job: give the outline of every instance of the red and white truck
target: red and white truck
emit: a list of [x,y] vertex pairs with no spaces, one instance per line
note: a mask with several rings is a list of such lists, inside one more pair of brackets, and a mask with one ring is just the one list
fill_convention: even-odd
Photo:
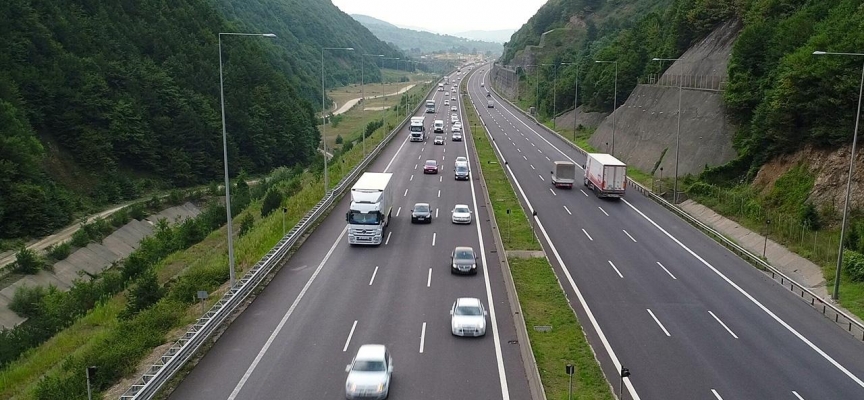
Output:
[[595,192],[598,197],[614,197],[619,198],[624,196],[626,185],[626,164],[609,154],[597,153],[588,153],[586,156],[586,164],[584,170],[584,184]]

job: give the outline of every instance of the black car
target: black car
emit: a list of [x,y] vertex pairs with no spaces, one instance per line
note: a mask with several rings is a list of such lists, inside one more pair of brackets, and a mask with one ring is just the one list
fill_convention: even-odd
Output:
[[432,219],[431,206],[427,203],[416,203],[413,208],[411,212],[411,223],[431,223]]
[[463,274],[477,274],[477,258],[472,247],[461,246],[455,248],[451,255],[451,273],[456,274],[456,273]]

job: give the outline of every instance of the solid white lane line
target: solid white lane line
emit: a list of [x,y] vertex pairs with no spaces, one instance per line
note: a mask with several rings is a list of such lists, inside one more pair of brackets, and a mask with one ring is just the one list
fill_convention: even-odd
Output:
[[409,189],[406,189],[403,195],[403,197],[407,196],[408,190]]
[[441,190],[439,188],[438,192],[438,196],[436,196],[440,198],[441,194]]
[[659,262],[656,263],[673,279],[676,280],[678,279],[664,266]]
[[[621,273],[611,260],[607,260],[608,262],[619,276],[621,278],[623,278],[623,276]],[[649,311],[650,313],[650,310]]]
[[354,332],[358,322],[359,321],[355,320],[350,331],[344,346],[343,348],[343,352],[346,352],[349,345]]
[[406,136],[402,143],[397,151],[388,163],[384,170],[381,172],[387,172],[392,164],[395,160],[398,155],[401,151],[404,146],[408,141],[409,137]]
[[584,196],[585,195],[587,198],[588,196],[588,195],[584,190],[580,189],[580,190]]
[[397,210],[396,217],[398,217],[401,211],[402,206],[401,208],[400,206]]
[[414,175],[412,174],[409,180],[409,181],[413,181],[413,179]]
[[427,287],[430,287],[431,285],[431,280],[432,268],[430,267],[428,272],[427,283]]
[[637,242],[626,230],[622,230],[633,242]]
[[587,232],[584,228],[582,230],[585,235],[589,238],[589,240],[593,241],[593,239]]
[[719,323],[727,330],[729,334],[733,336],[736,339],[738,339],[738,336],[722,321],[711,311],[709,309],[709,314]]
[[437,235],[438,234],[433,232],[432,246],[434,247],[436,242]]
[[539,176],[541,180],[545,181],[545,177],[544,179],[543,176],[538,174],[538,176]]
[[553,189],[551,188],[549,188],[550,192],[555,196],[557,196],[557,195]]
[[673,236],[642,212],[625,199],[621,200],[634,210],[668,237],[720,277],[764,312],[830,363],[861,387],[864,388],[864,381],[863,381],[800,333],[738,285],[717,269]]
[[797,392],[793,390],[792,392],[795,397],[799,400],[804,400],[804,398],[797,393]]
[[568,208],[567,206],[563,206],[564,208],[568,213],[568,214],[572,215],[572,213]]
[[419,353],[423,353],[424,351],[425,342],[425,338],[426,322],[423,322],[421,331],[421,335]]
[[435,218],[437,219],[439,214],[437,213],[439,213],[439,209],[437,207],[435,213]]
[[389,244],[389,241],[392,234],[392,231],[390,231],[390,233],[389,231],[386,239],[385,244],[385,245]]
[[347,224],[339,235],[325,256],[292,304],[283,316],[279,323],[254,359],[229,396],[227,400],[234,400],[258,365],[267,351],[283,328],[305,294],[335,250],[347,231]]
[[530,165],[532,169],[532,170],[536,170],[536,168],[532,165]]
[[663,325],[650,309],[647,309],[648,312],[654,320],[661,328],[666,335],[668,337],[672,337]]
[[712,388],[711,391],[713,393],[717,400],[723,400],[722,398],[716,390]]
[[369,285],[370,286],[372,285],[377,274],[377,272],[379,268],[379,266],[376,266],[373,272],[372,276],[370,280]]
[[[598,207],[601,211],[602,212],[608,217],[609,215],[603,208],[598,206]],[[587,197],[587,194],[586,195]]]

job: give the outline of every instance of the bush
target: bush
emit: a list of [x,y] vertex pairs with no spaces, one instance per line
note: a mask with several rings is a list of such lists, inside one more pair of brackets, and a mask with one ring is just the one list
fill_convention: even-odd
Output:
[[240,236],[244,236],[246,233],[250,232],[254,225],[254,218],[251,213],[247,213],[241,220],[241,225],[239,233]]
[[139,312],[148,308],[155,304],[164,296],[165,290],[159,285],[156,274],[151,269],[141,274],[129,291],[128,296],[127,308],[120,314],[120,319],[130,319],[139,313]]
[[123,226],[130,221],[129,211],[129,207],[125,207],[118,210],[111,215],[110,220],[110,224],[115,228],[119,228]]
[[843,262],[845,271],[851,280],[858,282],[864,281],[864,255],[855,251],[849,250],[844,250],[844,257]]
[[143,204],[141,203],[135,203],[127,207],[129,208],[128,215],[132,218],[140,221],[146,218],[147,214]]
[[38,286],[32,287],[24,285],[16,289],[13,298],[8,307],[22,317],[27,318],[35,317],[41,313],[41,304],[43,299],[47,293],[44,287]]
[[341,135],[337,135],[336,139],[335,140],[335,144],[342,144],[344,140]]
[[272,187],[267,193],[263,201],[261,210],[261,214],[262,218],[267,216],[280,207],[282,200],[282,196],[279,190]]
[[69,241],[53,245],[46,249],[46,252],[53,260],[58,261],[66,259],[70,255],[71,249],[71,245]]
[[22,246],[16,254],[16,259],[14,266],[15,271],[26,274],[34,274],[38,273],[40,269],[44,267],[45,262],[39,254],[32,250]]
[[84,247],[90,242],[90,238],[86,230],[82,227],[75,232],[73,234],[70,242],[72,246],[79,248]]
[[800,206],[799,212],[799,218],[804,225],[808,226],[812,230],[817,230],[821,228],[821,222],[819,214],[815,206],[811,203],[805,203]]
[[354,143],[353,141],[346,141],[341,148],[340,153],[341,154],[342,154],[346,153],[352,149],[353,149]]

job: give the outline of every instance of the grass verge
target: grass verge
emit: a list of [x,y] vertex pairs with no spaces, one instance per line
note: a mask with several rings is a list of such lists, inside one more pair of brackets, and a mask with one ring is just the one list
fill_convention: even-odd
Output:
[[[548,332],[528,331],[532,352],[537,363],[546,396],[550,399],[568,399],[569,378],[564,372],[564,366],[570,362],[577,370],[573,377],[573,391],[575,399],[610,399],[614,398],[575,315],[568,302],[553,270],[547,259],[542,257],[530,258],[507,257],[511,273],[516,287],[526,326],[550,325],[554,328]],[[528,219],[520,205],[503,167],[498,162],[493,148],[465,91],[466,78],[461,89],[468,124],[472,129],[472,136],[489,195],[504,244],[505,250],[540,250]],[[512,210],[510,215],[505,214],[507,209]]]

